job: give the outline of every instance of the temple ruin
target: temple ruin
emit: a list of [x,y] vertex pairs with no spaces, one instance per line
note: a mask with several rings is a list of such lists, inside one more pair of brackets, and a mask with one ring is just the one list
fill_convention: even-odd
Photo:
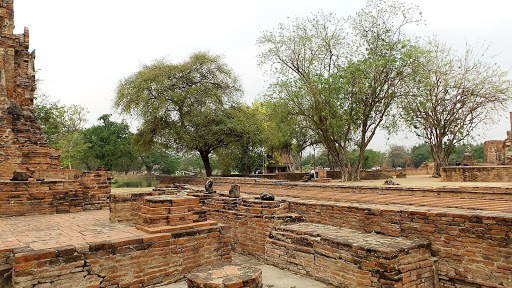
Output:
[[108,200],[110,189],[110,175],[108,171],[81,172],[77,170],[66,169],[60,169],[60,152],[49,147],[44,141],[42,133],[34,115],[34,94],[36,87],[35,50],[29,53],[29,31],[26,27],[23,34],[13,34],[14,23],[13,0],[1,0],[0,5],[0,128],[0,216],[26,215],[73,212],[108,207]]
[[296,182],[258,178],[234,178],[164,177],[152,191],[134,191],[111,194],[109,171],[81,172],[77,170],[59,169],[59,151],[49,148],[44,142],[33,112],[35,81],[34,52],[29,53],[29,33],[27,28],[22,35],[13,35],[13,0],[0,0],[0,166],[0,288],[93,287],[160,287],[186,278],[188,287],[264,287],[265,277],[258,268],[231,264],[233,251],[326,283],[335,287],[483,288],[512,287],[512,187],[475,186],[428,188],[422,187],[355,185],[331,183],[328,172],[322,170],[321,181],[304,183],[298,181],[305,175],[296,175]]
[[507,138],[504,140],[492,140],[484,142],[484,153],[485,163],[496,165],[512,165],[512,112],[510,112],[510,124],[511,130],[507,131]]

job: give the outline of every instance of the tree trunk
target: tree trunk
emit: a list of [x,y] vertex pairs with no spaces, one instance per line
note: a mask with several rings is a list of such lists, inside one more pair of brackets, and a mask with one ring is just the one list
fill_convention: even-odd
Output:
[[447,162],[449,155],[444,155],[443,145],[442,142],[440,144],[436,143],[436,144],[430,146],[430,148],[434,163],[434,167],[433,171],[432,176],[436,178],[441,177],[441,168],[445,166]]
[[152,174],[153,165],[149,164],[150,165],[144,165],[146,169],[146,173],[148,174]]
[[212,169],[210,163],[209,156],[210,152],[208,151],[199,151],[200,156],[204,165],[206,174],[206,177],[211,177],[212,173]]

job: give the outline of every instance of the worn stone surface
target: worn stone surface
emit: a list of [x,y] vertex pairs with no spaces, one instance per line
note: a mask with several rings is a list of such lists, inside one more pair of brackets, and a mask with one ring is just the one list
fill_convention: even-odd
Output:
[[259,288],[263,287],[262,276],[262,271],[258,268],[250,265],[222,264],[215,264],[217,265],[205,266],[194,269],[187,277],[187,288],[201,288],[208,287],[229,288],[233,287],[248,288]]

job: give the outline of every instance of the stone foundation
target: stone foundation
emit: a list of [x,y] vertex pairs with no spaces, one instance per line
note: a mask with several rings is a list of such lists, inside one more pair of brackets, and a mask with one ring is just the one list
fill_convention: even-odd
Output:
[[147,235],[125,239],[59,247],[52,249],[36,250],[17,248],[11,252],[8,261],[13,263],[12,282],[15,288],[28,287],[34,288],[53,287],[144,287],[154,284],[168,284],[182,278],[193,269],[200,266],[230,261],[229,252],[223,244],[223,230],[221,225],[212,227],[207,227],[181,232]]
[[282,225],[271,232],[267,240],[266,250],[266,261],[275,266],[288,269],[297,273],[307,275],[339,287],[434,287],[434,263],[431,258],[428,242],[423,240],[410,240],[361,232],[354,230],[326,225],[307,223],[301,223],[290,225]]

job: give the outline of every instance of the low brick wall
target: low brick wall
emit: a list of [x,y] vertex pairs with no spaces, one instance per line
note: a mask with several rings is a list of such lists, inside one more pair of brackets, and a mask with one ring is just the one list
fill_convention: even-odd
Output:
[[229,198],[220,196],[214,198],[208,199],[205,206],[209,220],[213,220],[228,225],[232,236],[232,241],[233,249],[240,253],[253,256],[259,259],[264,259],[265,255],[265,239],[273,228],[284,221],[290,220],[293,216],[288,215],[288,203],[281,201],[263,201],[254,199]]
[[443,181],[450,182],[512,182],[512,166],[452,166],[448,167],[442,167],[442,177]]
[[[39,181],[31,179],[30,181],[0,181],[0,217],[11,216],[36,215],[81,212],[79,211],[88,210],[101,209],[109,206],[109,201],[111,186],[110,181],[111,177],[109,171],[100,171],[86,172],[76,174],[77,170],[65,170],[55,169],[48,172],[54,176],[64,177],[64,179],[50,179]],[[76,175],[80,175],[77,179]]]
[[231,261],[229,240],[224,233],[223,225],[170,233],[149,235],[111,241],[106,241],[74,246],[68,246],[44,250],[16,249],[10,253],[13,264],[12,280],[15,287],[31,287],[35,288],[52,287],[144,287],[155,284],[166,284],[175,282],[197,267],[211,264]]
[[137,224],[138,220],[138,214],[140,213],[141,207],[143,203],[146,196],[167,195],[173,195],[179,190],[174,188],[168,188],[164,189],[158,189],[151,191],[140,192],[120,193],[110,194],[110,221],[113,223],[128,223]]
[[266,261],[275,266],[288,269],[297,273],[308,275],[339,287],[414,287],[433,288],[435,280],[435,271],[427,241],[421,240],[410,240],[361,232],[354,230],[319,224],[301,223],[297,224],[280,226],[271,232],[267,240],[266,251]]
[[0,216],[12,216],[33,215],[61,213],[78,212],[83,211],[83,205],[84,201],[82,188],[78,182],[65,180],[59,181],[6,181],[0,182]]
[[80,178],[80,183],[83,189],[84,199],[84,210],[93,210],[105,208],[109,208],[109,201],[111,189],[111,179],[112,179],[110,171],[91,171],[89,172],[83,172]]
[[468,211],[452,209],[417,208],[411,207],[334,203],[293,200],[289,202],[290,212],[302,215],[307,222],[312,222],[397,237],[405,237],[411,239],[425,239],[431,242],[432,255],[438,258],[440,287],[444,288],[453,287],[462,288],[512,287],[512,215],[504,213]]

